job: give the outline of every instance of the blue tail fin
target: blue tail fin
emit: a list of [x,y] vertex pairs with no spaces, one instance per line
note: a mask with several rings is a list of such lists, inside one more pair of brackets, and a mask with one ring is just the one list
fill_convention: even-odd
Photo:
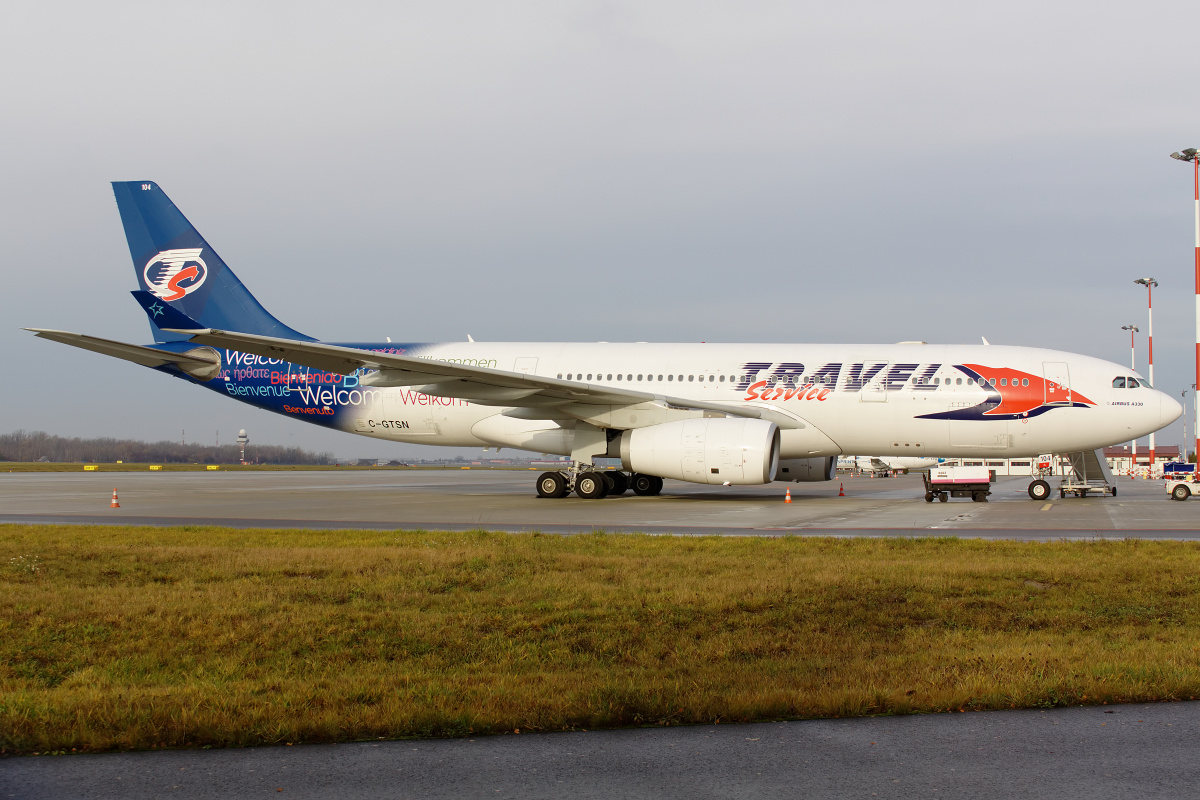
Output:
[[[112,183],[140,287],[206,327],[247,333],[309,341],[313,339],[290,328],[268,313],[155,183],[144,181]],[[187,336],[163,331],[150,321],[156,342],[175,341]]]

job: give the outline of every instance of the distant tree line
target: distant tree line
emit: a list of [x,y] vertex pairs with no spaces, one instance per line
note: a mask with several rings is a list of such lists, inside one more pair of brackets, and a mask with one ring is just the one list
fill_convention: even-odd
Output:
[[[119,460],[132,463],[182,463],[235,464],[240,462],[241,455],[240,446],[233,444],[219,446],[162,441],[152,443],[125,439],[101,438],[88,439],[59,437],[42,432],[19,431],[0,436],[0,461],[27,462],[45,461],[56,462],[88,462],[111,463]],[[247,462],[270,464],[317,465],[333,464],[333,459],[330,453],[313,453],[296,447],[250,444],[246,450]]]

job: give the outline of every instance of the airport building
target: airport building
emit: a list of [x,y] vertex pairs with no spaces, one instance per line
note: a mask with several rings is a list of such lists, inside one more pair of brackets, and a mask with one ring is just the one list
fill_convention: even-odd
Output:
[[[994,470],[998,476],[1029,476],[1035,472],[1037,459],[1024,457],[1012,459],[984,459],[980,458],[962,459],[948,459],[946,466],[985,466]],[[1149,448],[1145,446],[1137,446],[1136,459],[1136,467],[1132,462],[1131,446],[1127,445],[1104,448],[1104,456],[1114,474],[1127,476],[1133,469],[1145,471],[1149,465]],[[1175,445],[1164,445],[1155,447],[1155,462],[1152,469],[1155,474],[1161,473],[1164,463],[1179,461],[1180,447]],[[1069,461],[1064,455],[1051,460],[1054,474],[1061,474],[1064,469],[1069,469]]]

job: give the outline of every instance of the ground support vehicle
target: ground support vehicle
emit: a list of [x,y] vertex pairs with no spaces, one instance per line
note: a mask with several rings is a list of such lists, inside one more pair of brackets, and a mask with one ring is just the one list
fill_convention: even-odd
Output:
[[1184,501],[1188,499],[1195,494],[1200,494],[1200,478],[1193,474],[1190,474],[1185,477],[1180,477],[1168,478],[1164,483],[1166,492],[1173,500]]
[[925,490],[925,502],[933,502],[935,498],[940,502],[947,502],[950,497],[969,497],[975,502],[987,502],[993,477],[991,471],[984,467],[938,467],[922,473]]
[[1086,497],[1089,493],[1116,496],[1117,492],[1116,481],[1101,451],[1083,451],[1069,454],[1071,470],[1064,475],[1059,485],[1060,498],[1065,498],[1069,493],[1081,498]]

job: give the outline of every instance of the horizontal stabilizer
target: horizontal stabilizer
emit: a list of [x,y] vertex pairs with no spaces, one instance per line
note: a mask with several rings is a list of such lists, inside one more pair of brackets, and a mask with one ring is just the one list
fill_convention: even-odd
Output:
[[144,366],[156,368],[172,364],[189,375],[200,380],[209,380],[221,371],[221,357],[216,351],[206,347],[196,347],[184,352],[173,352],[70,332],[47,329],[26,328],[38,337],[129,361]]

